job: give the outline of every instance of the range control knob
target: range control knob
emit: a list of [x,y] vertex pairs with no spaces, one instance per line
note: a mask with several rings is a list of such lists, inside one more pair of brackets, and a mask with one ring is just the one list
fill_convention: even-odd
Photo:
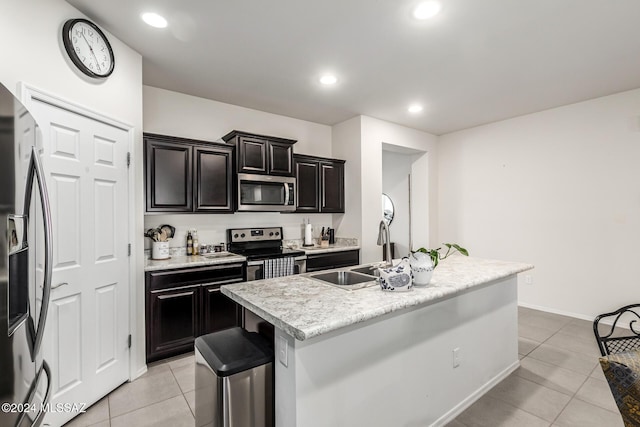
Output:
[[240,237],[243,238],[245,237],[245,233],[242,233]]
[[270,231],[269,236],[273,236],[274,234],[275,233],[271,232]]
[[234,238],[238,238],[238,234],[236,232],[233,236]]
[[278,232],[275,233],[277,237],[278,236],[281,234]]

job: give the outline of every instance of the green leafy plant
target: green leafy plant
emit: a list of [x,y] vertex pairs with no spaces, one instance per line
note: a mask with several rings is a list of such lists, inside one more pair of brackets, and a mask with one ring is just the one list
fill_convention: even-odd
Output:
[[447,249],[446,253],[443,255],[439,252],[444,248],[440,247],[436,249],[427,249],[422,247],[413,252],[421,252],[430,255],[434,268],[438,265],[439,261],[446,258],[453,253],[458,252],[464,256],[468,256],[469,254],[467,250],[457,244],[443,243],[443,244]]

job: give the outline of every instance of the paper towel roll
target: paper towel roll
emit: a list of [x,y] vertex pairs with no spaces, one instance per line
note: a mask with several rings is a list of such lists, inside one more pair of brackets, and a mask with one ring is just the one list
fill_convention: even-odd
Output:
[[304,241],[304,245],[313,245],[312,230],[312,225],[310,224],[306,224],[305,227]]

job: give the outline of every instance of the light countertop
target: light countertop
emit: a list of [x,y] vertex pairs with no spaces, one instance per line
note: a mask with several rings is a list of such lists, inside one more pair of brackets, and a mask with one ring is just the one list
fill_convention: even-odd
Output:
[[228,252],[213,253],[212,256],[203,256],[199,255],[191,256],[182,255],[174,256],[165,260],[157,260],[149,259],[145,260],[145,271],[150,271],[170,269],[184,268],[223,264],[237,262],[242,262],[246,261],[246,257]]
[[354,324],[376,318],[383,315],[414,306],[432,304],[455,295],[473,287],[480,286],[533,268],[532,264],[483,259],[461,256],[452,256],[441,262],[435,270],[430,284],[425,287],[415,287],[409,292],[383,292],[378,285],[350,291],[338,288],[309,277],[319,272],[221,286],[222,293],[300,341],[308,339]]
[[306,255],[318,254],[336,252],[346,251],[353,250],[359,250],[361,246],[357,245],[340,243],[335,243],[337,244],[330,245],[326,248],[324,248],[319,245],[315,245],[312,247],[307,247],[301,246],[299,249],[303,250]]

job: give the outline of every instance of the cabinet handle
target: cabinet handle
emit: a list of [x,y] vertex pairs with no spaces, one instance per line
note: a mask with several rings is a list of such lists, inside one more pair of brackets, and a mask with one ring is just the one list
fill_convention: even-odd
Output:
[[178,297],[187,296],[191,296],[195,294],[192,292],[184,292],[182,293],[167,295],[162,295],[158,296],[158,299],[165,299]]
[[203,282],[202,286],[217,285],[221,285],[230,284],[234,283],[243,282],[243,279],[241,278],[234,278],[236,279],[232,279],[219,281],[204,283]]

